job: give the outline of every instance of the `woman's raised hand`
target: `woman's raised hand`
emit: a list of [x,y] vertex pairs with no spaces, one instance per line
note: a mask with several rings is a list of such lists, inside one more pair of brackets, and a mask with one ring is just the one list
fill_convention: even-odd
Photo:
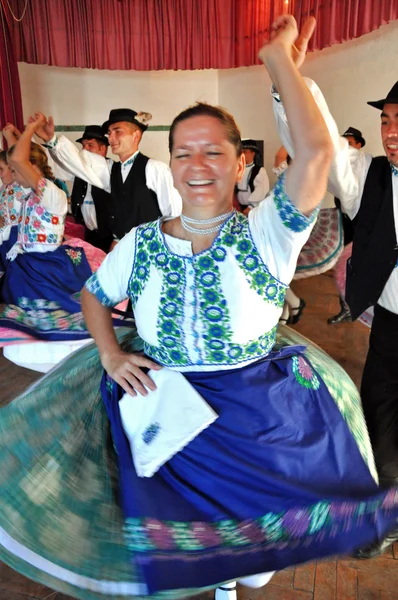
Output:
[[104,354],[101,358],[103,366],[109,375],[131,396],[136,396],[137,392],[145,397],[148,393],[146,387],[150,390],[155,390],[156,386],[152,379],[141,369],[143,368],[160,370],[162,367],[139,353],[127,353],[119,349],[108,354]]
[[316,25],[316,21],[314,17],[310,17],[304,22],[300,34],[295,19],[292,15],[282,15],[276,19],[271,28],[270,40],[266,42],[259,52],[259,58],[265,64],[269,54],[282,47],[290,54],[297,67],[300,68],[304,62],[308,46]]
[[19,138],[21,136],[21,132],[17,129],[15,125],[11,123],[7,123],[4,128],[2,132],[9,146],[14,144]]

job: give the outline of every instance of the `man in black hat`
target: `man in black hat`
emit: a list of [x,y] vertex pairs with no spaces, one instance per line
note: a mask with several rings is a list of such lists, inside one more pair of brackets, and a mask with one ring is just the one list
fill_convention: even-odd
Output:
[[341,135],[347,139],[349,145],[359,150],[364,147],[366,143],[361,131],[353,127],[350,127]]
[[[85,240],[99,249],[108,252],[113,241],[113,236],[110,228],[111,206],[111,199],[110,194],[103,190],[88,183],[79,177],[75,177],[71,197],[71,210],[76,222],[85,226],[86,230]],[[84,150],[106,158],[107,151],[109,145],[108,138],[103,134],[101,126],[97,125],[90,125],[85,128],[83,136],[75,141],[81,143]]]
[[[327,319],[328,324],[337,324],[345,322],[351,322],[352,320],[351,311],[349,306],[341,294],[339,299],[340,303],[340,311],[335,315]],[[341,135],[346,138],[350,147],[354,148],[359,151],[365,146],[366,142],[362,135],[361,131],[353,127],[350,127]],[[353,224],[350,218],[342,211],[342,219],[344,243],[345,247],[353,241]],[[335,197],[335,202],[336,208],[341,209],[341,203],[339,199]]]
[[[335,154],[329,176],[329,190],[341,200],[342,208],[354,223],[353,253],[347,267],[346,298],[354,320],[371,306],[375,306],[370,338],[370,344],[362,379],[361,394],[364,411],[373,448],[381,486],[386,487],[398,485],[398,150],[398,81],[391,89],[385,98],[367,103],[381,112],[381,138],[385,155],[373,158],[369,155],[349,147],[345,138],[338,136],[338,130],[320,90],[313,81],[308,80],[308,86],[315,98],[328,126],[335,148]],[[379,554],[398,538],[398,523],[397,528],[384,539],[358,551],[357,556],[361,558],[369,558]],[[283,107],[275,90],[274,111],[285,147],[289,150],[292,146]]]
[[45,125],[36,133],[48,144],[51,154],[66,170],[99,188],[111,193],[111,210],[110,227],[116,241],[120,239],[134,227],[146,222],[155,220],[161,215],[176,216],[180,214],[182,205],[180,196],[174,186],[170,170],[166,164],[147,157],[138,152],[143,133],[147,130],[151,114],[122,108],[110,110],[109,118],[102,126],[102,133],[107,135],[113,153],[120,157],[120,162],[108,161],[103,157],[83,150],[80,154],[75,146],[65,136],[55,137],[52,117],[47,118]]
[[242,146],[246,161],[245,171],[241,181],[237,185],[236,191],[239,204],[243,210],[252,208],[264,199],[269,190],[269,180],[265,168],[256,163],[256,159],[259,155],[259,150],[256,141],[252,139],[242,139]]

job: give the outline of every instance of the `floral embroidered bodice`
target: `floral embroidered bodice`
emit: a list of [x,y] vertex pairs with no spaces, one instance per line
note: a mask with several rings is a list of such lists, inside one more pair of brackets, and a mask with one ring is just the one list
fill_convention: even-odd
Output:
[[[144,340],[146,353],[164,366],[180,368],[200,365],[207,367],[234,366],[254,360],[269,353],[275,341],[276,327],[266,327],[261,315],[264,303],[278,310],[283,306],[286,286],[272,276],[258,254],[250,234],[247,219],[236,212],[224,226],[211,247],[200,254],[189,257],[178,256],[169,251],[157,222],[137,228],[135,261],[128,291],[136,316],[139,331]],[[158,296],[158,310],[154,317],[156,321],[156,340],[151,339],[150,330],[154,328],[147,323],[150,316],[142,314],[148,293]],[[250,319],[258,320],[258,327],[247,326]]]
[[47,188],[51,182],[47,180],[43,179],[39,182],[38,193],[31,192],[22,203],[20,214],[18,218],[18,235],[17,244],[25,251],[42,251],[54,250],[62,243],[64,231],[65,215],[52,213],[42,204],[42,198],[46,191],[51,193],[53,187],[57,189],[55,193],[62,192],[52,184],[48,191]]
[[0,226],[0,243],[8,239],[11,226],[17,225],[19,212],[21,207],[21,202],[25,194],[24,189],[15,182],[10,183],[12,184],[4,185],[0,188],[0,215],[4,220],[3,226]]
[[114,306],[128,296],[132,302],[138,333],[143,340],[146,354],[162,365],[182,371],[195,371],[229,369],[246,365],[268,355],[275,342],[276,329],[282,310],[286,290],[294,272],[298,255],[310,232],[317,211],[309,218],[300,214],[284,192],[283,176],[268,198],[250,213],[249,218],[235,212],[225,221],[213,243],[208,249],[198,254],[193,254],[191,243],[162,233],[164,219],[134,228],[117,246],[86,284],[87,289],[106,306]]

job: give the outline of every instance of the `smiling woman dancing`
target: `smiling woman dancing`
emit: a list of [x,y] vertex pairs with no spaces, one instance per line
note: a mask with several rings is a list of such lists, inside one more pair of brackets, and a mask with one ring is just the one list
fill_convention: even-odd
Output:
[[[298,253],[308,237],[324,192],[332,150],[326,127],[296,67],[314,26],[310,20],[300,38],[293,18],[285,15],[274,22],[272,40],[259,54],[283,100],[289,119],[297,156],[266,202],[251,211],[248,220],[232,210],[234,187],[244,169],[239,129],[225,110],[200,103],[177,116],[170,129],[171,170],[184,203],[181,218],[165,218],[133,229],[117,246],[87,283],[82,295],[84,313],[105,370],[100,386],[117,456],[107,444],[106,422],[97,389],[101,371],[94,349],[83,350],[0,413],[0,509],[1,558],[28,575],[81,598],[121,598],[162,592],[162,598],[181,598],[218,585],[217,597],[235,597],[233,580],[256,587],[266,584],[275,570],[316,558],[351,551],[391,529],[398,514],[398,500],[395,490],[381,493],[374,478],[375,471],[357,392],[340,367],[301,337],[284,331],[277,341],[276,330],[286,290],[294,273]],[[161,368],[182,373],[187,385],[213,408],[218,418],[162,465],[152,477],[138,477],[122,422],[119,402],[130,398],[134,405],[156,388],[153,380]],[[126,296],[131,300],[144,353],[137,337],[117,338],[112,327],[111,308]],[[142,435],[148,448],[162,436],[162,421],[156,419]],[[22,421],[34,407],[36,419],[23,429],[23,449],[20,442]],[[116,460],[119,490],[118,504],[111,489]],[[175,424],[175,433],[185,426],[182,419]],[[160,397],[171,391],[158,386]]]

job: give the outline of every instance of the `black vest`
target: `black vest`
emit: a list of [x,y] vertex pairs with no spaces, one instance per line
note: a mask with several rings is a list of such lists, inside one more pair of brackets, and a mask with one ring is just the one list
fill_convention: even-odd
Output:
[[120,239],[132,229],[140,224],[157,220],[161,215],[158,203],[157,195],[147,187],[145,169],[149,158],[139,152],[135,159],[132,167],[124,183],[121,174],[121,163],[117,162],[113,164],[111,172],[111,186],[112,210],[111,229],[115,236]]
[[[111,195],[103,190],[92,185],[91,191],[95,207],[99,237],[106,237],[111,235],[110,223],[111,211]],[[76,177],[74,181],[71,197],[71,209],[76,222],[80,224],[84,224],[84,221],[81,210],[82,205],[87,193],[88,183],[80,178]]]
[[352,256],[347,265],[346,300],[350,307],[353,319],[355,319],[369,307],[376,304],[390,275],[394,268],[398,257],[398,249],[393,210],[392,177],[390,166],[386,157],[378,157],[373,159],[367,175],[359,211],[353,221],[354,225],[353,251]]
[[248,185],[252,193],[254,190],[254,181],[259,172],[262,166],[255,164],[252,169],[250,175],[248,182]]

